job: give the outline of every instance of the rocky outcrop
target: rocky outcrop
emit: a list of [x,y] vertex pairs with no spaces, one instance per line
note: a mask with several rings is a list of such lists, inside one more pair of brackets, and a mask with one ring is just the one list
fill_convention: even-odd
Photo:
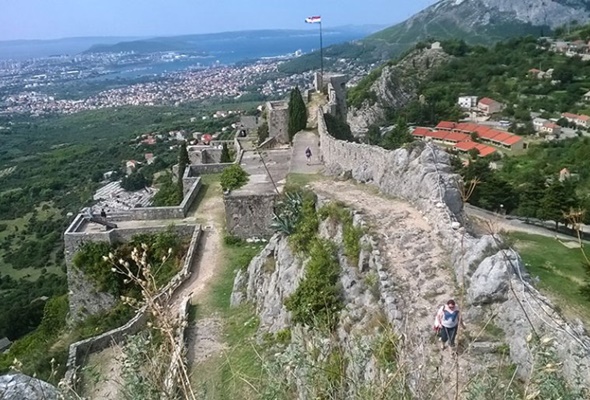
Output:
[[304,273],[304,262],[296,257],[290,248],[286,238],[276,234],[271,239],[268,244],[259,255],[254,258],[246,271],[239,271],[235,279],[231,299],[231,305],[236,306],[245,302],[251,302],[256,304],[256,311],[265,330],[273,333],[288,327],[290,319],[284,305],[284,300],[295,291]]
[[384,194],[408,200],[420,211],[428,222],[432,231],[440,238],[441,244],[448,252],[459,284],[468,288],[469,311],[474,319],[483,319],[496,314],[496,322],[505,333],[513,362],[519,366],[518,373],[523,378],[528,378],[534,357],[527,342],[528,337],[542,337],[560,338],[552,343],[552,348],[562,365],[562,370],[569,383],[578,387],[590,387],[590,338],[579,324],[565,321],[546,298],[539,293],[528,280],[521,260],[513,250],[506,251],[505,245],[493,236],[475,237],[465,230],[459,178],[450,169],[449,155],[433,144],[413,144],[406,148],[390,152],[380,148],[354,143],[338,141],[329,135],[318,116],[322,156],[328,172],[339,174],[347,170],[355,180],[375,186]]
[[420,83],[426,79],[437,67],[451,59],[442,49],[424,49],[414,51],[394,65],[387,65],[383,67],[379,76],[368,89],[370,93],[362,96],[368,98],[358,107],[350,107],[347,116],[347,121],[353,132],[365,132],[370,125],[380,123],[384,121],[388,112],[405,107],[410,102],[417,99],[419,95],[418,91]]
[[4,400],[57,400],[59,394],[57,389],[48,383],[41,380],[18,373],[13,373],[0,376],[0,398]]

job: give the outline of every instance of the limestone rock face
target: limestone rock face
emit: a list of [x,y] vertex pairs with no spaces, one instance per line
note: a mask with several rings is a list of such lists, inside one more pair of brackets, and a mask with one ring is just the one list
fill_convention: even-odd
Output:
[[514,251],[501,251],[486,259],[481,262],[471,279],[468,294],[470,303],[475,305],[484,304],[488,304],[494,302],[503,301],[507,299],[506,295],[511,274],[510,270],[512,265],[519,268],[521,264],[519,256]]
[[384,67],[379,77],[371,86],[369,90],[376,101],[365,100],[359,108],[350,107],[347,116],[347,120],[353,132],[366,132],[370,125],[383,122],[388,111],[404,107],[411,101],[417,99],[419,94],[417,91],[420,84],[436,67],[447,62],[452,58],[440,49],[423,49],[412,53],[395,65]]
[[0,398],[4,400],[58,400],[58,392],[56,388],[48,383],[38,379],[30,377],[26,375],[18,373],[14,374],[9,374],[0,376]]
[[283,304],[285,299],[295,291],[304,274],[303,261],[295,257],[290,248],[286,238],[278,234],[273,236],[266,247],[251,262],[246,271],[239,273],[235,280],[231,300],[232,307],[246,301],[256,304],[256,311],[260,318],[261,325],[269,332],[277,332],[287,327],[289,322],[289,315]]
[[499,237],[490,236],[474,237],[464,227],[465,218],[458,176],[453,173],[446,153],[433,144],[414,143],[404,148],[392,151],[369,145],[339,141],[330,136],[320,118],[318,120],[322,154],[328,174],[340,174],[344,171],[350,171],[352,178],[377,187],[381,193],[409,201],[419,210],[448,253],[458,283],[468,289],[468,307],[464,315],[476,315],[484,309],[491,315],[497,315],[495,322],[504,332],[512,361],[519,366],[518,374],[521,379],[528,379],[534,359],[526,339],[529,335],[559,339],[552,342],[551,349],[561,364],[561,369],[569,384],[579,388],[590,386],[590,338],[579,323],[566,321],[557,311],[555,306],[532,285],[517,253],[512,250],[503,250],[497,247],[505,246]]

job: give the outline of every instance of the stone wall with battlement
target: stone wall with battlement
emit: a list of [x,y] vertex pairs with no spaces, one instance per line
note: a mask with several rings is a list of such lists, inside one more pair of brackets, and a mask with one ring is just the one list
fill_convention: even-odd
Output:
[[273,215],[274,207],[277,195],[273,193],[269,194],[251,195],[238,195],[232,194],[224,196],[224,202],[226,218],[226,229],[229,234],[244,239],[255,237],[262,238],[269,238],[274,232],[271,226]]

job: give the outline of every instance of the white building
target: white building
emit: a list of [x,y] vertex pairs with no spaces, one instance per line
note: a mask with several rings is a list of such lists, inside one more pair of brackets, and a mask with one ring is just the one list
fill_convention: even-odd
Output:
[[478,102],[478,97],[476,96],[460,96],[458,99],[458,104],[461,108],[466,109],[468,109],[476,107]]
[[545,123],[550,122],[546,119],[542,118],[534,118],[533,121],[533,125],[535,132],[540,132],[542,128]]

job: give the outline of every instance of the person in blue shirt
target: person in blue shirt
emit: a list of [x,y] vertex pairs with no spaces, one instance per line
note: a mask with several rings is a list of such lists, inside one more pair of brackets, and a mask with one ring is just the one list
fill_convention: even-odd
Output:
[[465,327],[460,312],[455,302],[452,298],[443,306],[438,311],[435,318],[435,328],[439,333],[442,344],[440,349],[445,350],[448,341],[451,348],[455,347],[455,340],[459,323],[464,329]]

